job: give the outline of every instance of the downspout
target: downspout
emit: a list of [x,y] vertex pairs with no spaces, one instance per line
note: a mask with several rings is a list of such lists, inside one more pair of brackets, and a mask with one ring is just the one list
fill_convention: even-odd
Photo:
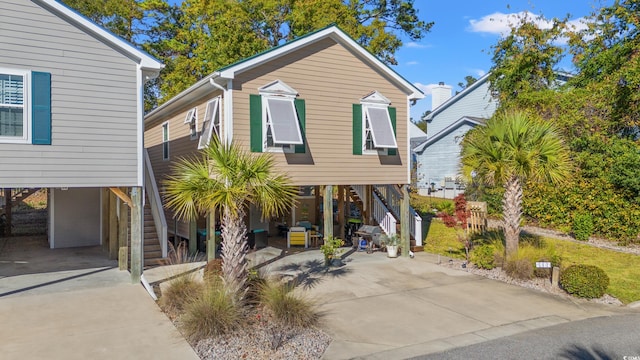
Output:
[[215,78],[211,77],[210,80],[210,84],[215,88],[223,91],[223,103],[224,105],[222,109],[223,115],[222,128],[224,136],[224,141],[230,143],[233,138],[233,116],[232,91],[229,89],[232,89],[232,80],[228,79],[226,88],[215,82]]

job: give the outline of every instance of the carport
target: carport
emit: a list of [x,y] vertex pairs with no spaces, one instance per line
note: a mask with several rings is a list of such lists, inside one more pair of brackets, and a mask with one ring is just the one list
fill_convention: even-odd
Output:
[[0,349],[3,359],[19,359],[54,358],[77,359],[149,358],[198,359],[196,354],[139,283],[132,284],[129,272],[118,270],[117,260],[108,260],[100,246],[54,249],[49,248],[46,236],[0,238],[0,318],[4,319],[0,330]]

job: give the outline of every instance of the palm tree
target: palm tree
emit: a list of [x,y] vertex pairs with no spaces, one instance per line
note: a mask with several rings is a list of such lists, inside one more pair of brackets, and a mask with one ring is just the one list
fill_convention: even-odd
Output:
[[463,174],[468,177],[473,172],[478,175],[474,178],[490,186],[501,185],[505,188],[502,202],[503,210],[503,226],[506,242],[506,256],[517,253],[522,211],[523,186],[528,181],[547,181],[553,183],[561,182],[568,176],[571,167],[569,153],[559,133],[551,123],[542,121],[521,111],[498,113],[486,123],[486,126],[478,127],[468,132],[462,143],[461,159]]
[[252,154],[233,143],[225,144],[213,139],[209,145],[200,152],[200,156],[180,160],[172,167],[172,175],[165,181],[166,189],[167,205],[174,210],[177,217],[186,220],[193,220],[197,214],[203,214],[221,208],[222,267],[223,279],[227,291],[235,294],[238,301],[242,301],[247,277],[247,229],[244,219],[248,204],[253,204],[262,209],[263,218],[281,215],[293,205],[297,192],[295,187],[291,186],[288,177],[273,171],[273,159],[269,153]]

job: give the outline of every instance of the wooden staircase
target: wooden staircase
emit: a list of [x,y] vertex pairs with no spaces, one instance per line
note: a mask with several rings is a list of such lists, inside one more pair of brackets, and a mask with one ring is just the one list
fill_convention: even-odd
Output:
[[358,194],[353,187],[349,186],[349,195],[348,195],[350,198],[352,203],[356,205],[360,212],[360,214],[364,214],[364,205],[362,200]]
[[[143,234],[144,238],[143,247],[144,267],[147,268],[160,265],[165,265],[167,260],[162,257],[162,250],[150,206],[148,201],[146,201],[144,209]],[[131,246],[130,230],[129,233],[128,246]],[[130,258],[129,260],[129,268],[130,266]],[[129,226],[130,228],[130,221]]]
[[165,265],[165,259],[162,258],[162,250],[149,204],[147,201],[144,208],[144,220],[143,224],[144,228],[143,230],[144,238],[144,266],[147,267],[161,265]]

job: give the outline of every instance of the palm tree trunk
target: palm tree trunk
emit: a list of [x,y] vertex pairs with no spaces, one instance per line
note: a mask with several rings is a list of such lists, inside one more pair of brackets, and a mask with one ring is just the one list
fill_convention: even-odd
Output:
[[505,190],[503,198],[503,228],[506,242],[505,246],[507,258],[517,253],[520,233],[520,221],[522,214],[522,185],[520,179],[516,176],[512,176],[505,184]]
[[247,243],[247,230],[244,221],[244,212],[241,208],[234,217],[226,208],[224,211],[221,231],[222,245],[221,257],[223,261],[222,266],[222,275],[226,290],[235,295],[237,301],[242,301],[244,297],[247,274],[247,263],[246,259]]

